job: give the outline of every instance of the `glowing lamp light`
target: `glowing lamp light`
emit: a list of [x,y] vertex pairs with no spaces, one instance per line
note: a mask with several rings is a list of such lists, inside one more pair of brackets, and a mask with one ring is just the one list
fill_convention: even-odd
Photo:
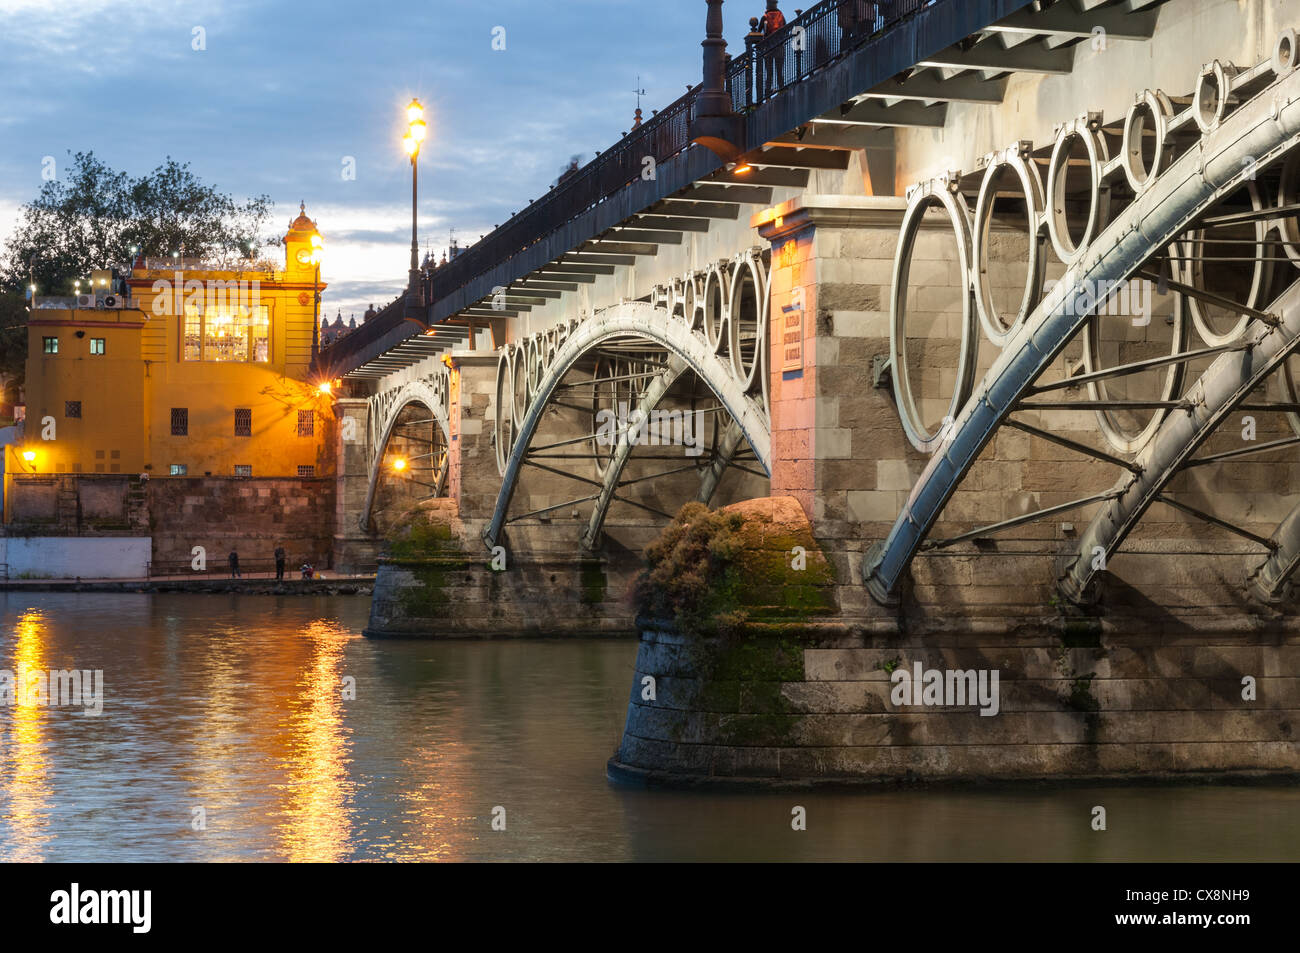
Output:
[[329,396],[332,391],[332,384],[328,381],[324,381],[318,387],[318,393],[323,396]]
[[37,452],[30,450],[22,452],[22,457],[24,461],[30,464],[35,462]]
[[407,108],[408,122],[412,124],[423,121],[424,115],[424,110],[418,99],[413,99]]
[[739,175],[746,175],[752,171],[753,167],[747,163],[740,163],[734,170],[734,174]]
[[404,471],[407,467],[407,461],[403,458],[397,458],[393,463],[393,469],[398,472]]
[[404,136],[402,141],[405,152],[410,156],[414,156],[418,152],[419,144],[412,135],[409,133]]
[[427,124],[422,120],[410,123],[409,134],[417,143],[421,143],[427,138]]

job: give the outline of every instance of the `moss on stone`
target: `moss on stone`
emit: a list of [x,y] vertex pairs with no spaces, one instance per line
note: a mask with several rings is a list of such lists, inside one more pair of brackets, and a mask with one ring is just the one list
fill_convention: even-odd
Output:
[[583,605],[598,605],[604,602],[607,589],[607,579],[603,563],[599,560],[589,559],[582,561],[580,569],[581,575],[580,583],[581,587],[580,600]]
[[450,525],[429,512],[416,509],[410,514],[410,518],[393,527],[385,541],[385,555],[394,559],[416,558],[447,553],[461,553],[461,547]]
[[671,621],[679,634],[704,636],[736,634],[748,623],[789,623],[793,629],[815,617],[834,613],[833,572],[797,502],[790,499],[752,501],[713,512],[700,503],[687,504],[646,552],[647,568],[635,584],[635,603],[643,616]]

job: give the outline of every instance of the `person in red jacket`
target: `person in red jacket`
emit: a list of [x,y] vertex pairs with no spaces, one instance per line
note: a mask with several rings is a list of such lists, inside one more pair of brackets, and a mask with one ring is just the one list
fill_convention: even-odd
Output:
[[[764,98],[782,86],[785,54],[785,44],[782,42],[768,49],[764,62]],[[765,39],[786,27],[785,15],[779,10],[778,0],[767,0],[767,9],[760,21],[759,29]]]

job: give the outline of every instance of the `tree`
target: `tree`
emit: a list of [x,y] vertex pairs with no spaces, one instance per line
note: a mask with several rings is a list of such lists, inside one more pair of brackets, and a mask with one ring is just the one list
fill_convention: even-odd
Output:
[[0,385],[23,382],[26,356],[25,301],[27,287],[34,283],[41,295],[71,294],[76,279],[88,279],[92,270],[131,261],[133,245],[144,256],[164,258],[183,248],[185,256],[232,267],[260,249],[279,242],[261,237],[271,212],[270,198],[262,194],[241,204],[196,177],[189,167],[170,158],[151,172],[136,179],[109,167],[90,152],[74,153],[64,176],[45,183],[36,199],[21,208],[19,223],[5,245],[4,259],[0,260]]
[[64,176],[45,183],[37,197],[22,208],[19,222],[6,244],[6,257],[0,265],[0,286],[21,293],[33,278],[40,294],[70,294],[75,279],[86,279],[93,269],[130,260],[133,245],[145,256],[163,258],[183,248],[185,256],[230,265],[275,242],[261,237],[271,211],[271,200],[263,194],[241,204],[196,177],[188,165],[170,158],[151,172],[136,179],[109,167],[90,152],[76,152]]

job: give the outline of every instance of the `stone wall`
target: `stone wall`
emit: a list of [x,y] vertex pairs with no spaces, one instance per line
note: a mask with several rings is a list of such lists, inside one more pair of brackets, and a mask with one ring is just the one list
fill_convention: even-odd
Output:
[[332,568],[331,557],[335,510],[335,480],[331,478],[201,478],[150,480],[147,486],[156,567],[189,566],[193,546],[205,546],[209,565],[222,565],[232,548],[237,549],[244,569],[270,567],[276,546],[284,546],[291,570],[307,561],[319,569]]
[[[1084,630],[1068,636],[1037,631],[892,637],[877,637],[811,630],[775,638],[751,633],[736,641],[691,639],[649,626],[642,633],[623,741],[609,768],[616,778],[653,783],[894,783],[912,781],[1162,779],[1192,776],[1296,776],[1300,771],[1294,710],[1300,706],[1300,636],[1258,632],[1245,636],[1127,634],[1117,639]],[[918,662],[924,670],[999,671],[997,714],[981,715],[978,705],[918,705],[890,679],[900,669],[911,673]],[[646,699],[646,678],[653,679],[655,699]]]

